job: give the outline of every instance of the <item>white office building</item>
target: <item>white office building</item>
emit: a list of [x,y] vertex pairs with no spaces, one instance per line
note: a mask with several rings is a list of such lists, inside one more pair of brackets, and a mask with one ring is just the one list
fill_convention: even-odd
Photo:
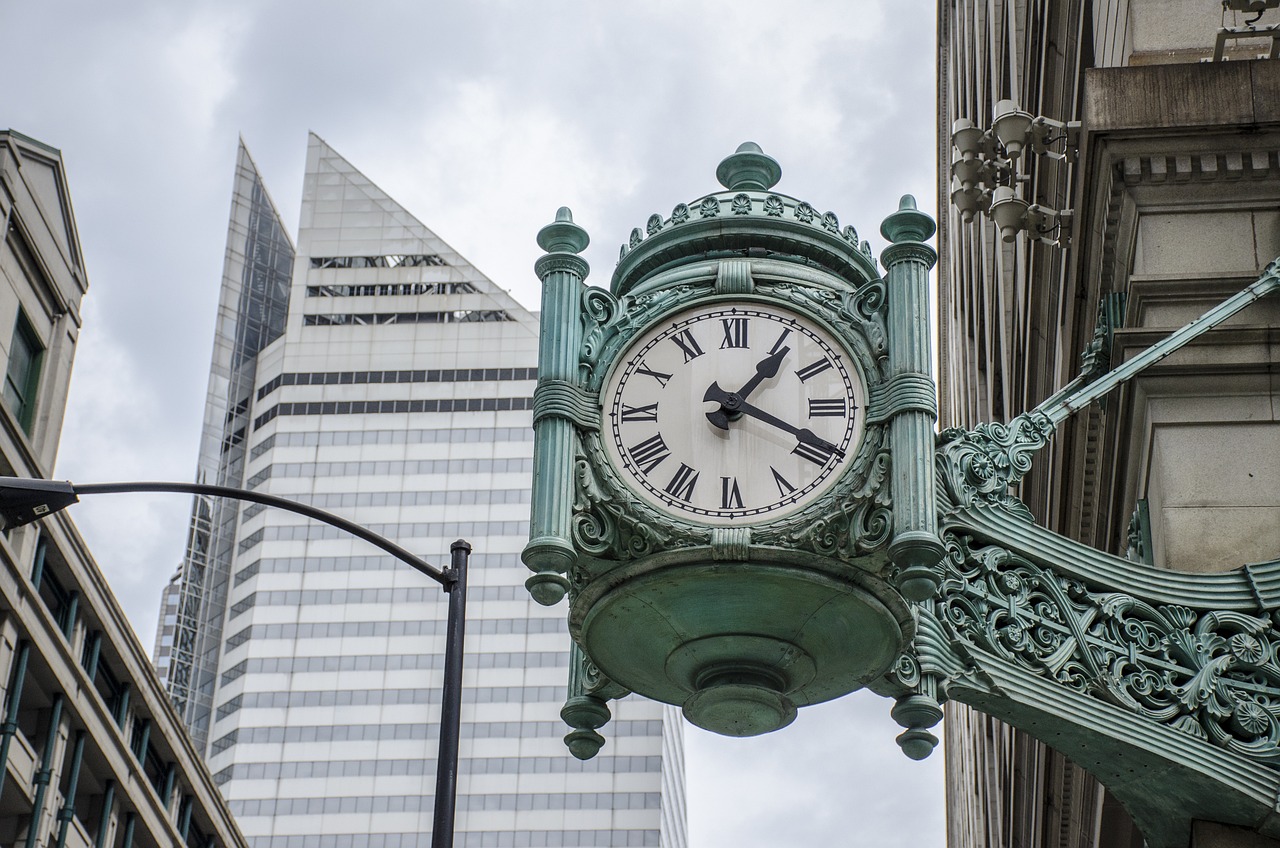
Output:
[[[542,608],[528,598],[519,553],[528,536],[532,458],[531,402],[536,376],[537,319],[313,134],[310,140],[296,249],[242,144],[238,162],[200,463],[199,479],[294,498],[350,518],[443,566],[453,539],[472,543],[457,828],[457,846],[686,846],[679,720],[658,704],[634,698],[619,703],[601,755],[583,764],[566,752],[559,710],[565,696],[569,641],[563,609]],[[437,584],[357,539],[284,511],[196,498],[186,560],[159,653],[170,690],[253,848],[395,848],[426,845],[431,826],[447,597]]]

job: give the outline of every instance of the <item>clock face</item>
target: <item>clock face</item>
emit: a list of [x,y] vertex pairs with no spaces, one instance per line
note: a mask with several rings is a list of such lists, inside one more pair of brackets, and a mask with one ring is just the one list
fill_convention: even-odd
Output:
[[694,521],[723,526],[748,525],[797,511],[827,490],[855,457],[864,428],[865,386],[851,355],[818,323],[781,307],[752,303],[722,304],[698,306],[665,320],[638,337],[620,357],[601,395],[605,416],[604,448],[618,471],[644,500],[661,510]]

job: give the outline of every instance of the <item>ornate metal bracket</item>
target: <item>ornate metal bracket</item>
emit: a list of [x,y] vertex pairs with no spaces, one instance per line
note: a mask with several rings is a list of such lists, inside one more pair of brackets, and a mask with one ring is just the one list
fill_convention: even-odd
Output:
[[1104,338],[1097,333],[1082,356],[1083,374],[1029,412],[1017,416],[1007,424],[993,423],[981,424],[971,430],[953,428],[942,432],[938,437],[937,470],[945,500],[943,511],[982,504],[1006,508],[1030,520],[1030,512],[1006,491],[1030,470],[1033,455],[1046,445],[1063,421],[1146,369],[1280,287],[1280,258],[1272,262],[1255,282],[1107,374],[1090,382],[1090,377],[1103,361]]

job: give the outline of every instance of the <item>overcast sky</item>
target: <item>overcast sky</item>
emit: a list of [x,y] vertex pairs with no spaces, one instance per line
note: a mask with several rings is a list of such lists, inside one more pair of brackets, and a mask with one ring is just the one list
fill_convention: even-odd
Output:
[[[934,210],[934,4],[863,0],[616,3],[609,0],[369,0],[354,2],[255,0],[119,0],[111,2],[0,3],[5,65],[0,122],[63,151],[90,283],[56,476],[80,482],[191,479],[195,469],[238,135],[243,135],[286,221],[296,233],[307,132],[313,130],[486,274],[537,310],[535,233],[565,204],[591,235],[591,282],[606,285],[621,243],[652,214],[716,189],[714,167],[742,141],[754,140],[783,164],[781,191],[831,210],[880,250],[879,223],[907,192]],[[691,848],[943,845],[942,756],[914,764],[898,752],[889,701],[861,694],[807,710],[785,731],[752,740],[729,740],[687,728]],[[190,501],[182,496],[116,496],[79,505],[74,517],[150,652],[160,589],[181,559]]]

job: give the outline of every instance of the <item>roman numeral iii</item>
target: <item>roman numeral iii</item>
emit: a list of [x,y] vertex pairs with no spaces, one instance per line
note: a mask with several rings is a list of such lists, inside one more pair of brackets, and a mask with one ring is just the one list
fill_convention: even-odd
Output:
[[836,398],[834,399],[809,399],[809,417],[847,417],[847,398]]

